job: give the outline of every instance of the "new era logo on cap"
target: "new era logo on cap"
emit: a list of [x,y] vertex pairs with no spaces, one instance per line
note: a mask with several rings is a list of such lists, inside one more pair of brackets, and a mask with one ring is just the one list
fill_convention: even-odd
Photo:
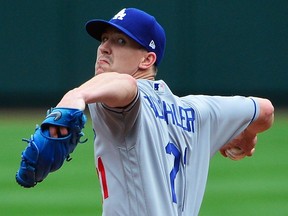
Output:
[[164,53],[166,42],[166,38],[164,30],[154,17],[141,10],[133,8],[124,8],[114,16],[111,20],[107,21],[98,19],[88,21],[86,24],[86,29],[89,34],[93,37],[100,41],[101,41],[101,35],[109,25],[116,28],[131,38],[144,47],[147,51],[155,53],[157,57],[155,65],[158,65],[162,59]]
[[156,46],[154,41],[152,39],[149,45],[149,47],[152,47],[150,48],[155,49]]

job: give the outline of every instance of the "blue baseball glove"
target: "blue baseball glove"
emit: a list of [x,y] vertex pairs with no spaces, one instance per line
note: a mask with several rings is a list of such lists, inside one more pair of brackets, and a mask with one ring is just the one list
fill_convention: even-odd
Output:
[[[66,108],[52,108],[47,112],[47,115],[40,127],[37,125],[34,133],[30,139],[22,139],[28,143],[28,145],[22,153],[20,168],[16,174],[16,179],[17,183],[26,188],[34,187],[37,183],[43,181],[49,173],[57,170],[62,166],[65,160],[70,161],[70,155],[74,150],[78,143],[82,143],[88,140],[80,141],[80,138],[84,135],[82,131],[86,122],[86,117],[82,110]],[[59,133],[57,138],[50,137],[49,129],[50,125],[58,127],[66,127],[68,130],[68,135],[63,137]]]

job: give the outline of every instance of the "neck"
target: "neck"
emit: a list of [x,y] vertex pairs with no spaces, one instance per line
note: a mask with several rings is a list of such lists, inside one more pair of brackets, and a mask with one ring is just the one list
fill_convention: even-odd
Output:
[[155,80],[155,75],[156,75],[154,71],[154,69],[153,71],[151,67],[149,70],[139,70],[137,71],[133,74],[131,75],[136,79],[144,79],[151,80]]
[[139,75],[135,74],[133,77],[136,79],[144,79],[151,80],[155,80],[155,76],[151,74],[137,74]]

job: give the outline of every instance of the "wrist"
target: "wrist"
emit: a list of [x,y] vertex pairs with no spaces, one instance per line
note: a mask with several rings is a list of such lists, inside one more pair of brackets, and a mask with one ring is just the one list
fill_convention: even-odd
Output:
[[64,95],[64,96],[59,103],[58,103],[56,107],[62,107],[71,108],[75,108],[83,111],[85,109],[86,105],[85,101],[83,97],[79,91],[78,91],[76,87],[75,89],[71,90]]

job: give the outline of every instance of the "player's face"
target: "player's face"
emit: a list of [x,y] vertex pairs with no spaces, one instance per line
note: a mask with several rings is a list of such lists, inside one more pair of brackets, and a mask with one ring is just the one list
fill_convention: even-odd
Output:
[[142,61],[147,51],[143,48],[137,43],[133,40],[124,34],[120,32],[114,28],[110,27],[102,34],[101,43],[98,48],[97,53],[97,57],[95,65],[95,74],[99,74],[105,72],[116,72],[129,74],[133,76],[134,73],[138,71],[140,62]]

